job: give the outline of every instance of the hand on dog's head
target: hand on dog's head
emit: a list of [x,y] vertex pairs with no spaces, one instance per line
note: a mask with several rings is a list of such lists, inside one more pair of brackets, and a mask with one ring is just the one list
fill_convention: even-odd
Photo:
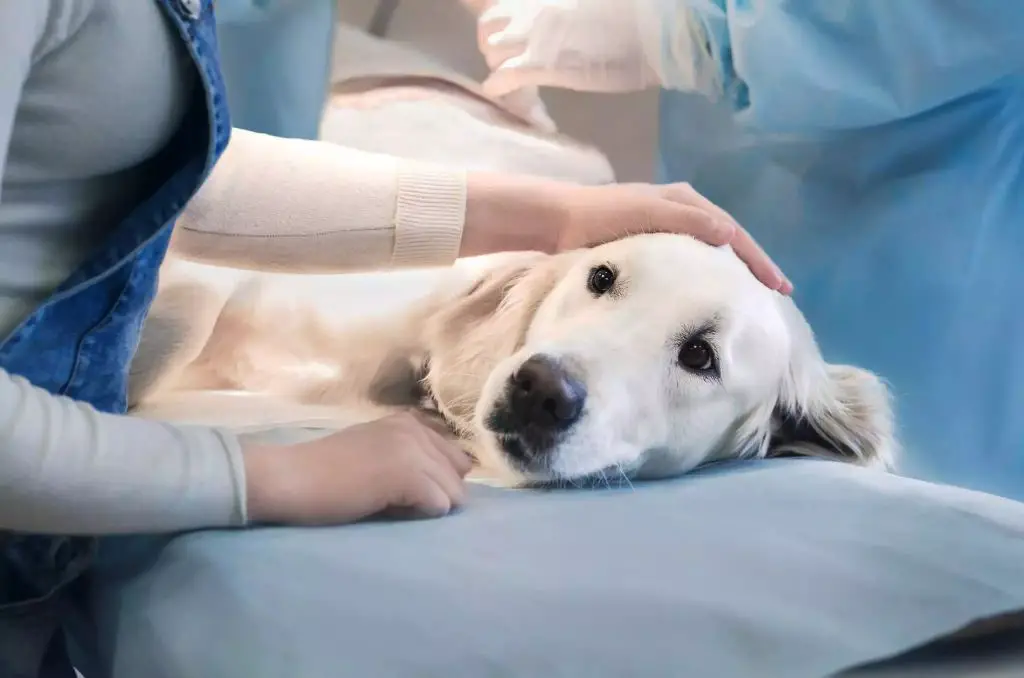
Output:
[[864,465],[890,466],[896,449],[888,390],[874,374],[856,367],[831,365],[824,362],[808,325],[791,300],[763,287],[728,249],[710,247],[683,236],[645,235],[555,256],[519,255],[480,278],[455,302],[431,318],[425,331],[429,368],[425,380],[442,414],[471,444],[485,471],[511,484],[568,481],[610,472],[635,479],[680,474],[706,462],[741,457],[816,456]]

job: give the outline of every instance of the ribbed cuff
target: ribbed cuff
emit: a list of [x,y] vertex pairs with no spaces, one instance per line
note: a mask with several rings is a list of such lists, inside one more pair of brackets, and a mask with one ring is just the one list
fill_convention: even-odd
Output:
[[220,440],[225,450],[233,489],[233,505],[230,516],[230,526],[235,527],[245,526],[248,522],[247,507],[247,490],[244,461],[240,442],[234,434],[222,429],[214,429],[214,432]]
[[402,161],[398,169],[396,209],[394,222],[395,234],[391,265],[397,267],[443,265],[453,263],[459,255],[466,211],[466,172],[413,162]]

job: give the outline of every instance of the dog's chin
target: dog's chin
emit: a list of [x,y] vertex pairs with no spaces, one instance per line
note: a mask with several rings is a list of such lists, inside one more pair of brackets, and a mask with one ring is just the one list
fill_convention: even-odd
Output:
[[498,432],[490,431],[495,445],[500,451],[503,464],[516,473],[532,481],[541,480],[551,477],[553,473],[552,462],[557,459],[558,451],[558,442],[554,440],[533,440],[522,434],[511,432]]
[[572,464],[567,466],[562,443],[553,443],[549,446],[535,447],[523,436],[512,433],[499,433],[490,430],[486,434],[486,446],[490,452],[490,465],[484,459],[484,467],[490,467],[506,484],[521,487],[612,487],[630,484],[636,464],[584,465]]
[[[476,418],[477,439],[481,441],[485,451],[480,460],[482,465],[510,484],[518,486],[589,486],[593,483],[603,487],[629,483],[635,472],[645,461],[645,454],[635,449],[600,449],[609,442],[588,429],[585,418],[568,430],[554,434],[529,429],[521,430],[514,426],[503,399],[499,398],[488,407],[479,408]],[[602,441],[595,446],[589,442],[596,439]]]

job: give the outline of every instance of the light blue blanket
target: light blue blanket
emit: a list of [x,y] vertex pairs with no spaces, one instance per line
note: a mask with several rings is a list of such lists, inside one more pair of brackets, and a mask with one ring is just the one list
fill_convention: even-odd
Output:
[[335,529],[268,529],[190,534],[169,541],[130,539],[107,542],[93,591],[100,627],[100,662],[112,678],[336,678],[529,676],[587,678],[658,676],[793,678],[820,676],[901,652],[983,617],[1024,608],[1024,504],[828,462],[782,460],[728,465],[672,481],[611,490],[508,491],[479,487],[463,512],[437,521],[365,524]]

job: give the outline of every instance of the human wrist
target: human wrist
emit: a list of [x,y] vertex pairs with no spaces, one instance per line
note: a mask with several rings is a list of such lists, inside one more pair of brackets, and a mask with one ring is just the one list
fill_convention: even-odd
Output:
[[461,258],[507,251],[536,251],[548,253],[556,252],[568,215],[562,201],[558,199],[559,189],[566,187],[556,181],[532,177],[486,172],[472,172],[467,175],[466,215],[460,252]]
[[224,453],[231,486],[228,525],[235,527],[247,525],[249,519],[248,510],[246,470],[242,445],[237,436],[228,430],[216,429],[205,429],[212,433],[218,447],[222,449]]
[[288,493],[286,486],[291,483],[288,465],[281,461],[287,457],[285,448],[275,445],[245,445],[242,449],[242,457],[245,471],[246,487],[246,511],[250,523],[281,522],[284,518],[283,499]]
[[395,237],[391,264],[396,266],[451,264],[459,254],[466,214],[466,181],[465,172],[426,163],[404,160],[398,163],[396,205],[394,221]]

